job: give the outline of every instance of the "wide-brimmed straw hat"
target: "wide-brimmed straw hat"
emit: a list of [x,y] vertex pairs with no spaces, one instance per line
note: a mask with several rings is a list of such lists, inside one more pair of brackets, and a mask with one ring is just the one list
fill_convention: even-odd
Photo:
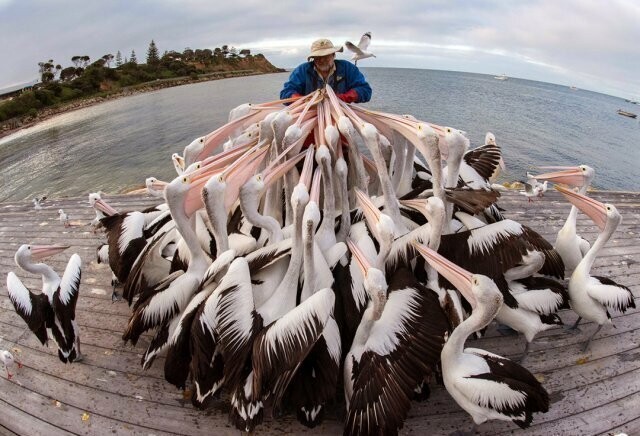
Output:
[[323,38],[314,41],[311,45],[311,51],[307,59],[310,60],[315,57],[325,56],[331,54],[338,52],[343,52],[343,46],[334,46],[332,42],[329,39]]

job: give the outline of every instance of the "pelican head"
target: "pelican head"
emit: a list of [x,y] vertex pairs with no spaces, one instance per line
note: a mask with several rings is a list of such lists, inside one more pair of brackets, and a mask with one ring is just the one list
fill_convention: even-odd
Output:
[[595,175],[595,171],[592,167],[585,165],[580,165],[576,167],[540,167],[544,169],[556,169],[558,171],[536,175],[534,177],[541,180],[547,180],[556,183],[563,183],[571,186],[584,187],[589,185]]
[[380,269],[373,267],[364,253],[360,249],[351,239],[347,239],[347,244],[364,278],[364,286],[373,304],[373,320],[380,319],[386,303],[388,287],[384,273]]
[[561,192],[567,200],[591,218],[594,223],[599,227],[601,231],[604,231],[607,225],[614,228],[615,230],[622,220],[622,217],[615,206],[611,204],[602,203],[596,200],[570,190],[559,186],[555,186],[555,189]]
[[16,252],[14,257],[16,264],[22,267],[25,261],[38,260],[52,256],[65,250],[70,247],[67,245],[40,245],[22,244]]

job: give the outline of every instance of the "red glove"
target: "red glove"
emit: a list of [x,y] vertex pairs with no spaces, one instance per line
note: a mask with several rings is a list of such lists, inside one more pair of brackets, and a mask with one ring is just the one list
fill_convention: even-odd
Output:
[[337,94],[337,97],[341,100],[347,103],[351,103],[358,102],[359,100],[359,96],[357,92],[353,89],[350,89],[350,90],[342,94]]
[[302,97],[302,95],[298,93],[295,93],[291,95],[291,99],[292,98]]

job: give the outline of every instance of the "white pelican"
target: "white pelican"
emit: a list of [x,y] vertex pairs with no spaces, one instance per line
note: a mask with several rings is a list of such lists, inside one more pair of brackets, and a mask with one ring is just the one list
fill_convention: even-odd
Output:
[[345,41],[345,45],[348,49],[354,53],[351,59],[356,66],[358,60],[365,59],[371,57],[376,57],[373,53],[366,51],[371,41],[371,32],[365,32],[362,36],[357,46],[349,41]]
[[[573,205],[565,223],[558,233],[554,246],[556,250],[562,258],[567,272],[571,273],[573,271],[589,249],[590,245],[588,241],[577,235],[576,228],[577,208]],[[579,193],[584,195],[595,175],[595,170],[587,165],[581,165],[577,167],[559,167],[560,171],[542,174],[534,177],[557,183],[561,183],[579,187]]]
[[150,177],[145,180],[145,184],[148,194],[154,197],[160,198],[164,198],[164,190],[168,183],[160,180],[154,177]]
[[32,261],[42,259],[64,251],[69,246],[58,246],[54,245],[38,246],[24,244],[17,251],[15,255],[15,262],[22,269],[33,274],[42,275],[42,293],[35,294],[28,290],[13,272],[9,272],[7,276],[7,286],[9,297],[13,304],[16,311],[24,320],[43,345],[47,343],[49,338],[53,338],[58,347],[58,356],[62,362],[67,363],[81,360],[79,331],[75,319],[75,309],[78,296],[81,272],[81,260],[78,254],[73,254],[68,263],[62,278],[50,267],[43,263],[36,263]]
[[521,428],[527,428],[532,421],[532,414],[536,412],[547,412],[549,407],[549,396],[545,389],[529,371],[515,362],[484,350],[473,348],[464,348],[465,341],[471,334],[485,327],[492,321],[503,302],[502,294],[490,278],[477,274],[472,274],[449,261],[424,245],[416,244],[416,248],[434,268],[455,286],[469,302],[473,309],[471,316],[456,327],[443,347],[441,357],[443,378],[446,389],[460,407],[470,414],[476,426],[490,419],[496,419],[515,422]]
[[599,252],[611,237],[623,219],[615,207],[610,204],[604,204],[581,194],[556,186],[559,191],[575,206],[590,217],[596,225],[600,228],[601,232],[595,242],[577,266],[570,278],[568,292],[569,290],[571,308],[580,316],[572,328],[576,329],[582,317],[599,325],[583,346],[583,351],[587,350],[594,337],[606,322],[612,322],[608,309],[613,309],[623,312],[630,308],[636,308],[633,294],[629,288],[618,284],[608,278],[590,275],[591,268]]
[[349,240],[349,248],[364,278],[364,286],[369,300],[344,363],[344,386],[347,414],[345,425],[345,434],[370,434],[373,428],[378,434],[396,434],[402,426],[410,405],[416,386],[421,385],[425,377],[431,374],[439,360],[440,355],[449,326],[443,313],[438,306],[436,295],[416,282],[409,270],[400,269],[393,274],[388,285],[383,271],[372,266],[367,257],[356,244]]

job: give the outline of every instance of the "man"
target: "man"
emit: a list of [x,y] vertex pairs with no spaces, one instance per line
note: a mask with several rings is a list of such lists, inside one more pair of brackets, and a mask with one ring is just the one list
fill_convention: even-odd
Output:
[[356,66],[345,60],[335,60],[335,53],[344,51],[342,47],[335,47],[329,39],[318,39],[311,44],[311,51],[306,62],[294,69],[279,95],[281,99],[308,94],[329,84],[337,94],[340,99],[348,103],[362,103],[370,100],[372,91],[364,76]]

